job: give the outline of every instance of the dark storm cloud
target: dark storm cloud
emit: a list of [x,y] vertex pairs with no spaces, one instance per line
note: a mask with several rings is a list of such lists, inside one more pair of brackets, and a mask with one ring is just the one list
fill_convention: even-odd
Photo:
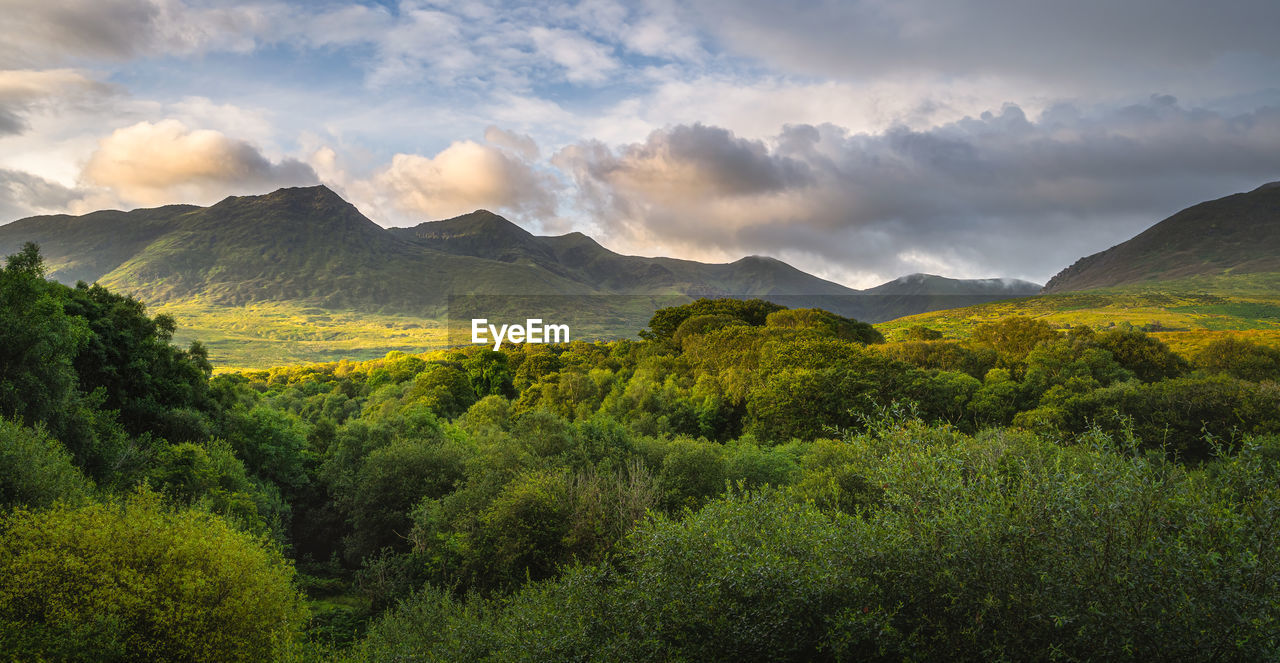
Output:
[[557,164],[574,175],[584,193],[582,204],[597,214],[609,232],[688,251],[716,247],[727,253],[778,253],[779,249],[812,256],[818,263],[890,277],[911,271],[946,270],[955,275],[1005,275],[1045,279],[1077,257],[1111,246],[1184,206],[1280,179],[1280,109],[1268,108],[1233,116],[1182,107],[1172,98],[1156,97],[1144,103],[1095,114],[1062,104],[1032,121],[1016,105],[924,131],[898,128],[875,134],[853,134],[835,125],[788,127],[767,147],[712,127],[678,127],[653,133],[645,143],[610,151],[599,144],[574,146],[557,155]]

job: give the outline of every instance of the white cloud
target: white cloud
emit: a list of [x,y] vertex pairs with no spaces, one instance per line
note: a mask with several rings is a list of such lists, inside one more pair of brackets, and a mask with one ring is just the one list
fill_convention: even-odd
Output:
[[43,0],[36,2],[5,1],[0,9],[0,33],[6,36],[0,44],[0,67],[39,67],[92,59],[124,59],[161,53],[182,55],[215,51],[250,52],[261,42],[274,40],[278,35],[277,28],[288,24],[291,11],[285,4],[272,2],[248,3],[231,6],[195,7],[176,0]]
[[608,79],[609,74],[619,69],[619,64],[613,57],[609,47],[576,33],[560,29],[551,29],[543,27],[533,27],[528,32],[539,53],[564,69],[564,75],[572,83],[601,83]]
[[206,204],[236,193],[262,193],[279,187],[313,184],[318,179],[312,167],[293,159],[271,162],[252,144],[213,130],[193,130],[177,120],[168,119],[155,123],[143,122],[117,130],[102,140],[86,164],[82,176],[86,183],[110,189],[125,201],[146,205],[156,205],[176,202]]
[[111,86],[91,80],[78,71],[68,69],[40,70],[0,70],[0,135],[23,133],[28,127],[26,115],[39,112],[53,113],[71,106],[92,102],[111,95],[115,92]]
[[504,130],[496,126],[490,125],[485,130],[484,138],[486,142],[517,154],[527,161],[535,161],[539,156],[539,149],[535,141],[530,136]]
[[390,221],[411,222],[451,217],[483,208],[519,215],[541,217],[554,215],[556,203],[553,193],[555,183],[552,178],[535,170],[529,163],[516,154],[470,141],[459,141],[432,157],[412,154],[396,154],[388,165],[369,180],[355,183],[351,188],[356,196],[371,200],[373,209],[398,212]]

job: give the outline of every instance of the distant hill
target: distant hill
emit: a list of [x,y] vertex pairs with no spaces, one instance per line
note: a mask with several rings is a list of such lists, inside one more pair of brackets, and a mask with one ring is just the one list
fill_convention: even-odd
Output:
[[1037,295],[1042,288],[1039,284],[1017,279],[952,279],[934,275],[917,273],[901,277],[881,285],[861,291],[860,304],[863,311],[854,311],[854,317],[859,317],[857,313],[862,312],[860,319],[878,322],[923,312],[951,309],[1013,298]]
[[1152,281],[1160,281],[1202,275],[1280,272],[1280,182],[1272,182],[1247,193],[1236,194],[1190,207],[1160,222],[1129,240],[1104,251],[1081,259],[1052,278],[1043,289],[1045,293],[1074,291]]
[[813,276],[771,257],[751,256],[726,264],[620,255],[580,233],[549,237],[534,235],[498,215],[482,210],[448,220],[428,222],[409,228],[383,229],[325,186],[282,189],[266,195],[230,197],[210,207],[176,205],[128,212],[102,211],[80,216],[57,215],[26,218],[0,227],[0,254],[12,254],[26,241],[39,242],[52,278],[69,283],[82,280],[129,292],[150,303],[197,303],[210,306],[241,306],[264,302],[287,302],[333,310],[354,310],[428,318],[441,316],[449,295],[760,297],[791,306],[817,306],[872,321],[929,310],[1033,293],[1035,284],[997,280],[964,281],[916,274],[862,292]]
[[687,260],[620,255],[605,248],[589,237],[577,232],[559,236],[535,236],[496,214],[482,210],[451,219],[423,223],[413,227],[388,229],[393,235],[424,247],[453,254],[485,258],[502,262],[537,266],[564,278],[590,285],[603,291],[621,294],[662,294],[679,293],[694,296],[853,295],[859,291],[810,275],[773,258],[750,256],[728,264],[710,264]]

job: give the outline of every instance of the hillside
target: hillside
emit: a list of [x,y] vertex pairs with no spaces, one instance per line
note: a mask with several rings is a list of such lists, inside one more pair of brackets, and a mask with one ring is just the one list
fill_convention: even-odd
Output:
[[622,294],[685,294],[694,296],[847,295],[854,295],[857,291],[813,276],[772,258],[751,255],[731,263],[711,264],[687,260],[620,255],[605,248],[589,237],[577,232],[559,236],[536,236],[496,214],[481,210],[448,220],[426,222],[410,228],[392,228],[387,231],[400,238],[427,248],[452,254],[484,258],[501,262],[536,266],[562,277],[593,286],[601,291]]
[[1104,251],[1081,259],[1052,278],[1043,289],[1046,294],[1153,281],[1161,281],[1199,275],[1260,273],[1280,271],[1280,182],[1272,182],[1247,193],[1241,193],[1192,206],[1160,222],[1129,240]]
[[921,325],[940,331],[952,338],[968,338],[976,324],[996,321],[1011,316],[1026,316],[1042,320],[1060,329],[1080,325],[1101,329],[1134,328],[1151,332],[1180,353],[1189,354],[1213,340],[1226,336],[1242,336],[1280,348],[1280,272],[1265,273],[1198,276],[1159,282],[1144,282],[1085,291],[1054,293],[907,316],[876,326],[891,340],[901,338],[908,328]]

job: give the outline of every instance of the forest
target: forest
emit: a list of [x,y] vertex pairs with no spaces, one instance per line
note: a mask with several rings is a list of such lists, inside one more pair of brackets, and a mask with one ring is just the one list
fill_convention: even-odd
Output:
[[1276,660],[1280,646],[1280,349],[1227,336],[1183,357],[1151,335],[1132,329],[1058,328],[1022,315],[978,325],[962,340],[921,325],[890,343],[871,325],[816,309],[789,309],[760,300],[706,299],[657,311],[638,340],[487,346],[216,374],[199,342],[182,349],[171,342],[178,322],[99,285],[66,286],[47,279],[37,246],[27,245],[0,269],[0,658],[17,661],[573,661]]

